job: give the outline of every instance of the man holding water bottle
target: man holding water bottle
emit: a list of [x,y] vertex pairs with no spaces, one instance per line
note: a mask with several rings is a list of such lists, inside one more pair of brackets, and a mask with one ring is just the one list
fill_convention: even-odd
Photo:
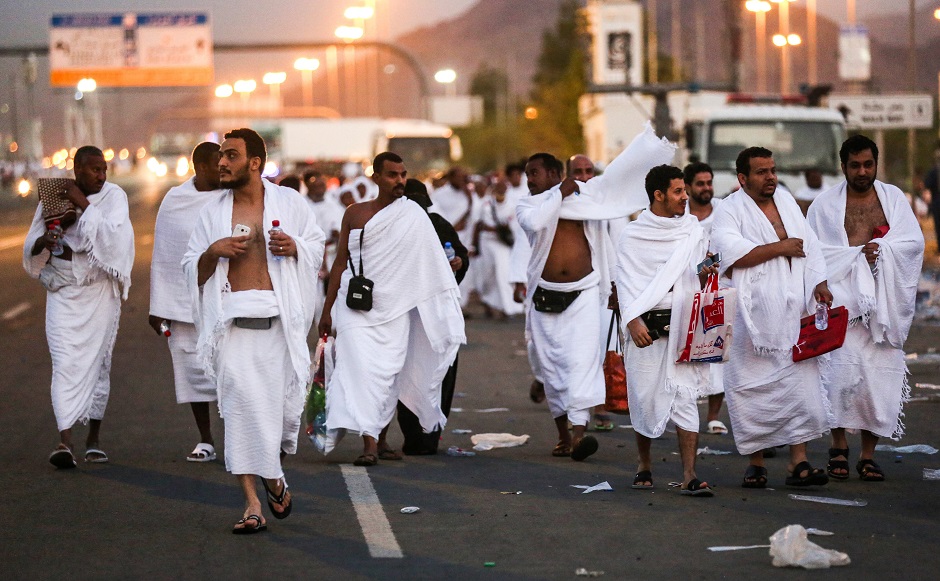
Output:
[[791,350],[799,338],[800,318],[815,311],[818,302],[830,306],[833,300],[826,281],[826,265],[819,242],[792,196],[778,189],[775,164],[772,152],[759,146],[742,150],[736,161],[737,178],[741,188],[727,197],[715,211],[711,234],[711,249],[721,255],[720,271],[738,291],[737,315],[729,361],[725,365],[724,387],[736,445],[740,453],[751,458],[741,486],[747,488],[766,488],[768,480],[762,450],[782,445],[791,446],[786,481],[787,486],[823,485],[829,481],[824,470],[811,468],[806,456],[806,442],[819,437],[829,429],[827,418],[828,403],[820,382],[819,365],[815,358],[794,363]]

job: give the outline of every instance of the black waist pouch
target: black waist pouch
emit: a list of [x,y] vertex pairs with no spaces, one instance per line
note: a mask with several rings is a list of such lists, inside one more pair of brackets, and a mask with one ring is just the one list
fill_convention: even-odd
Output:
[[650,337],[654,340],[668,335],[670,329],[671,309],[662,309],[658,310],[652,310],[641,315],[641,318],[647,327]]
[[536,288],[532,298],[533,304],[535,311],[549,313],[560,313],[566,310],[577,298],[581,294],[582,290],[570,291],[559,291],[547,290],[540,286]]
[[350,255],[348,259],[350,268],[353,275],[349,281],[347,290],[346,303],[347,307],[353,310],[364,311],[371,311],[373,304],[373,281],[364,277],[362,259],[362,236],[364,232],[364,227],[360,234],[359,263],[359,274],[357,274]]

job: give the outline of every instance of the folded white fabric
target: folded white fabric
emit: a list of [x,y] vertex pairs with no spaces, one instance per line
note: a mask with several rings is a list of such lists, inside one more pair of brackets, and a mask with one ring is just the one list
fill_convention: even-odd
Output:
[[502,448],[515,447],[523,445],[528,442],[529,436],[527,434],[519,436],[507,433],[484,433],[471,436],[471,441],[474,445],[473,449],[479,451],[485,451],[497,448]]

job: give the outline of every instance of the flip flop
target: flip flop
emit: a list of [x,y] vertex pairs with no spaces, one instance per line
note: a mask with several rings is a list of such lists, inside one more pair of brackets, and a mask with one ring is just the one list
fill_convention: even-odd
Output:
[[614,429],[614,424],[611,418],[608,414],[595,414],[594,419],[594,427],[593,425],[595,431],[610,431]]
[[[636,474],[631,488],[640,490],[649,489],[653,489],[653,483],[651,471],[645,470],[639,472]],[[644,482],[649,482],[649,485],[641,484]]]
[[557,457],[569,457],[571,454],[571,446],[563,442],[559,442],[552,450],[552,456]]
[[572,448],[570,456],[572,460],[581,461],[592,455],[597,451],[599,446],[597,440],[593,436],[587,435],[582,438],[575,447]]
[[[797,464],[792,471],[790,476],[786,476],[785,484],[788,486],[800,487],[826,485],[830,479],[822,469],[813,469],[809,462],[804,461]],[[806,477],[801,477],[799,473],[807,472]]]
[[403,455],[399,451],[391,449],[385,449],[378,452],[378,459],[382,460],[391,461],[399,461],[403,460]]
[[187,456],[186,460],[189,462],[196,462],[201,463],[210,462],[216,460],[217,456],[214,446],[210,444],[201,442],[197,444],[193,451]]
[[76,468],[77,463],[71,450],[67,448],[57,448],[49,455],[49,462],[57,468],[60,469]]
[[746,470],[742,484],[742,488],[759,489],[766,488],[767,482],[767,469],[764,467],[750,464]]
[[707,433],[714,435],[725,435],[728,433],[728,429],[722,421],[714,420],[707,423]]
[[681,495],[700,497],[711,497],[714,495],[712,489],[708,486],[707,482],[703,482],[696,478],[689,482],[686,488],[682,488],[680,492]]
[[232,529],[232,533],[238,535],[246,535],[258,533],[264,531],[267,527],[261,520],[260,516],[256,515],[250,515],[239,520],[235,525],[246,525],[249,520],[253,520],[257,522],[257,525],[249,527],[245,526]]
[[262,483],[267,495],[267,499],[269,507],[273,515],[277,519],[285,519],[290,515],[293,505],[292,500],[285,506],[281,512],[276,511],[274,504],[283,505],[288,491],[288,486],[285,479],[282,478],[283,486],[281,493],[277,496],[269,487],[266,479],[262,478]]
[[110,461],[106,453],[100,449],[96,448],[87,449],[83,460],[87,463],[106,463]]
[[377,465],[378,459],[376,455],[372,454],[363,454],[356,458],[354,462],[353,461],[354,466],[362,466],[366,467],[373,466]]

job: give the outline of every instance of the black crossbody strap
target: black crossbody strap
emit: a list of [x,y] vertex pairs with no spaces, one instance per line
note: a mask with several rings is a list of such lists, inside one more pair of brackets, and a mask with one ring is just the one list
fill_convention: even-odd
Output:
[[359,266],[360,270],[358,275],[357,274],[353,263],[351,259],[351,255],[348,255],[348,262],[353,275],[353,276],[364,276],[362,257],[363,249],[363,244],[364,226],[360,233]]
[[606,347],[609,348],[611,339],[613,335],[614,326],[616,323],[618,341],[614,351],[619,353],[622,348],[622,338],[620,326],[620,314],[618,309],[613,309],[612,312],[607,339]]

